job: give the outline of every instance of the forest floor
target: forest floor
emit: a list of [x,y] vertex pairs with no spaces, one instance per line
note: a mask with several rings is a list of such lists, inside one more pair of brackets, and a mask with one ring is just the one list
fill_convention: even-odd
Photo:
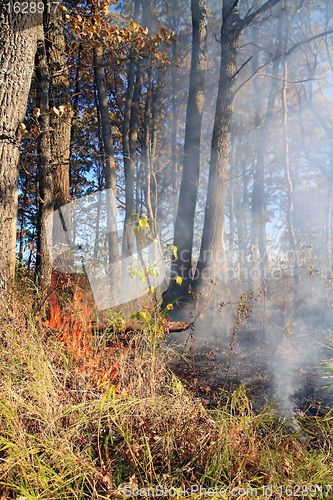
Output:
[[[185,356],[178,354],[165,344],[159,318],[150,314],[141,333],[134,333],[124,342],[106,330],[103,338],[91,339],[88,319],[72,310],[68,320],[55,333],[35,307],[33,297],[21,289],[0,306],[0,487],[1,499],[48,499],[159,498],[211,498],[218,499],[241,498],[333,498],[332,412],[308,386],[307,400],[296,394],[297,411],[291,422],[280,416],[273,404],[272,381],[260,358],[256,359],[250,351],[238,349],[231,357],[228,345],[190,346]],[[309,401],[313,403],[311,411],[307,411]]]
[[[274,377],[269,369],[267,359],[269,355],[265,356],[265,346],[256,349],[244,350],[241,345],[236,345],[232,354],[229,343],[220,341],[216,343],[204,343],[185,349],[182,357],[175,355],[169,362],[169,367],[192,393],[201,399],[206,408],[212,409],[226,402],[232,392],[241,386],[245,387],[254,412],[258,414],[270,405],[276,406],[278,412],[279,402],[274,389]],[[323,415],[330,411],[332,404],[332,398],[331,391],[327,391],[315,367],[299,369],[299,376],[302,380],[291,397],[291,404],[297,413],[307,412],[312,415],[319,414]]]

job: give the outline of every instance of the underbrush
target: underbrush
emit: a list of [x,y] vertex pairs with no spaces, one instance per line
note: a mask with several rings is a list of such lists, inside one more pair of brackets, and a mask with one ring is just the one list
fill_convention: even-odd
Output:
[[147,333],[134,335],[129,347],[110,351],[111,363],[118,361],[117,381],[98,386],[91,372],[80,370],[75,358],[59,341],[53,331],[45,326],[29,304],[16,296],[1,305],[0,320],[0,419],[0,482],[1,498],[56,499],[139,498],[144,496],[166,498],[187,496],[193,498],[286,498],[292,496],[307,498],[330,498],[329,484],[333,483],[333,466],[331,437],[333,416],[331,412],[324,417],[302,417],[293,430],[269,408],[258,415],[254,414],[243,387],[230,395],[228,402],[208,412],[166,367],[167,348],[163,344],[154,342],[154,325],[147,325]]

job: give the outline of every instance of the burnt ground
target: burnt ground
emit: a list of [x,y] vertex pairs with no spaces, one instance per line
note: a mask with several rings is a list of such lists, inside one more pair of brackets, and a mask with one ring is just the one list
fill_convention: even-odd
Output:
[[[171,343],[177,353],[170,357],[169,367],[191,392],[200,399],[202,403],[208,410],[226,402],[232,391],[243,385],[255,413],[259,413],[268,405],[273,405],[278,413],[284,413],[277,395],[277,388],[278,378],[272,374],[272,367],[276,369],[279,362],[272,355],[272,347],[267,341],[259,344],[244,342],[236,342],[232,349],[229,341],[210,338],[203,341],[186,332],[182,336],[178,335]],[[303,362],[292,366],[295,383],[295,388],[290,397],[290,407],[294,409],[295,414],[324,415],[331,409],[333,401],[332,394],[323,388],[324,381],[317,367]],[[290,358],[293,364],[293,353],[286,353]],[[282,372],[285,366],[281,366]]]

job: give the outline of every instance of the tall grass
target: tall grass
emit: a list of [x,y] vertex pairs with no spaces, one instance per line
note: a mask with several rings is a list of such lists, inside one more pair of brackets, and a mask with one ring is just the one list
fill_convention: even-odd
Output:
[[[117,384],[98,388],[89,373],[80,372],[75,365],[75,361],[58,341],[53,331],[45,327],[31,305],[16,296],[1,304],[0,321],[0,487],[2,498],[52,499],[125,498],[134,487],[142,490],[160,485],[166,488],[192,488],[192,498],[203,498],[203,493],[195,493],[193,487],[218,488],[223,491],[214,498],[235,498],[235,488],[252,488],[258,498],[265,498],[261,487],[271,485],[273,498],[281,498],[279,487],[283,485],[317,485],[333,483],[332,435],[332,413],[321,418],[304,416],[299,420],[300,430],[291,434],[285,424],[269,407],[259,415],[254,415],[244,387],[230,395],[228,402],[212,411],[205,410],[200,401],[191,395],[165,366],[166,348],[152,341],[154,325],[147,325],[147,336],[138,334],[131,346],[122,353]],[[119,357],[119,350],[111,354]]]

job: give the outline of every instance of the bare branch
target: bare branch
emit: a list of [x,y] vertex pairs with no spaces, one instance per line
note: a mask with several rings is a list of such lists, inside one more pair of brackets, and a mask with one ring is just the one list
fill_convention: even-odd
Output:
[[268,0],[265,4],[252,14],[247,14],[243,20],[241,20],[242,29],[244,29],[256,20],[263,14],[280,2],[282,0]]
[[233,78],[237,77],[236,76],[245,66],[252,58],[252,56],[250,56],[240,67],[232,77]]
[[258,73],[257,77],[258,76],[267,77],[291,84],[296,84],[303,83],[311,81],[318,81],[326,79],[323,77],[317,77],[319,78],[312,77],[300,80],[290,80],[275,76],[271,74],[262,73]]
[[287,57],[298,48],[305,44],[315,40],[319,38],[324,37],[328,35],[333,34],[333,29],[318,34],[308,39],[299,42],[294,45],[285,52],[277,55],[264,64],[260,67],[248,78],[237,88],[234,94],[234,99],[239,91],[256,78],[261,72],[275,61],[281,58]]

